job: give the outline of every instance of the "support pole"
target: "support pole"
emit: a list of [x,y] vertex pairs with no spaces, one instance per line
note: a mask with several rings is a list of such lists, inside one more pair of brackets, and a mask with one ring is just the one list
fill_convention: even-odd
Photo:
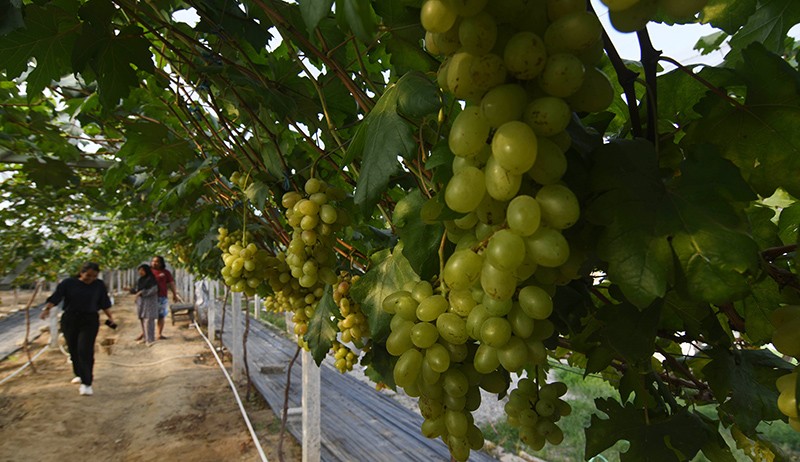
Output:
[[302,457],[302,462],[320,462],[320,446],[321,442],[320,433],[320,369],[316,364],[310,352],[302,350],[302,408],[303,412],[302,419],[303,426]]
[[216,341],[216,316],[218,304],[218,289],[219,285],[218,281],[215,280],[210,283],[209,293],[207,322],[208,324],[208,334],[209,338],[212,343]]
[[238,382],[244,378],[244,366],[243,337],[242,296],[240,292],[234,292],[233,295],[231,323],[232,328],[232,342],[231,349],[233,357],[233,378]]

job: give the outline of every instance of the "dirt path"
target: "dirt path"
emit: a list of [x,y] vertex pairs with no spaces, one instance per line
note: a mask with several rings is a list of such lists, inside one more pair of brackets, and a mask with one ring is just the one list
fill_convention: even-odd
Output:
[[[130,295],[117,298],[114,314],[119,326],[116,332],[103,325],[98,336],[93,397],[78,395],[78,386],[69,383],[73,376],[65,354],[55,349],[46,350],[35,362],[35,374],[30,368],[0,386],[0,461],[58,461],[62,460],[105,461],[253,461],[259,457],[228,384],[206,344],[194,328],[184,321],[172,326],[168,319],[164,334],[168,337],[149,348],[134,341],[140,330]],[[260,397],[246,403],[248,414],[269,460],[276,461],[280,422]],[[0,363],[0,380],[4,379],[25,362],[24,354],[19,353]],[[283,443],[284,461],[300,461],[300,446],[287,434]],[[31,348],[35,354],[51,339],[46,332]],[[244,401],[245,387],[238,387]]]

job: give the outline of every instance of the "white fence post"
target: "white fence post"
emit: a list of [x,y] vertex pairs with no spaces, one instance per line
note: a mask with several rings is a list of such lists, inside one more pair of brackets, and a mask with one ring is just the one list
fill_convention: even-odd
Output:
[[302,457],[302,462],[320,462],[320,456],[320,369],[316,364],[310,352],[302,350],[302,420],[303,426]]
[[48,322],[49,324],[50,335],[50,339],[49,346],[52,348],[58,347],[58,338],[59,332],[58,319],[58,315],[62,307],[63,303],[59,303],[55,308],[50,311]]
[[218,281],[215,280],[210,282],[209,293],[207,323],[208,336],[211,342],[216,341],[216,315],[218,304],[218,289],[219,285]]
[[234,292],[233,295],[231,323],[232,335],[232,344],[231,349],[233,357],[233,377],[235,381],[241,381],[244,377],[244,368],[243,346],[242,341],[243,337],[242,296],[240,292]]

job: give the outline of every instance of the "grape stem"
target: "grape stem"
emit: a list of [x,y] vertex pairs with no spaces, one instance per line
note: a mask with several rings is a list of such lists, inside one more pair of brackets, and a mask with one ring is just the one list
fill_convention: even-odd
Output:
[[[617,74],[618,81],[623,89],[628,106],[631,122],[631,128],[634,137],[642,137],[642,125],[634,85],[638,73],[628,69],[620,56],[607,32],[603,29],[602,37],[605,50]],[[587,8],[589,12],[596,14],[591,4],[587,2]]]
[[647,138],[657,146],[657,85],[656,81],[658,60],[661,55],[661,51],[655,49],[653,45],[646,27],[636,32],[640,47],[640,59],[644,69],[646,86],[647,122]]

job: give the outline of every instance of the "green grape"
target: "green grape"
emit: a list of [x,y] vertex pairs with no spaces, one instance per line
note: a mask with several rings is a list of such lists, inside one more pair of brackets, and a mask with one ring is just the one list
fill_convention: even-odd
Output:
[[416,381],[421,369],[423,358],[422,353],[418,350],[412,348],[403,353],[398,360],[393,370],[393,377],[396,384],[404,388],[411,386]]
[[420,210],[420,217],[425,224],[431,224],[435,223],[440,215],[444,208],[442,204],[434,197],[427,200],[422,206]]
[[460,437],[450,434],[447,439],[447,445],[453,459],[457,462],[464,462],[468,460],[470,451],[470,446],[466,436]]
[[586,10],[586,2],[583,0],[547,0],[547,13],[550,21],[555,21],[565,15]]
[[[510,272],[502,270],[485,261],[481,273],[481,286],[487,295],[498,300],[506,300],[511,298],[516,288],[516,280]],[[525,239],[529,240],[537,235],[535,234]],[[526,246],[530,245],[526,241]]]
[[382,309],[388,313],[397,313],[397,315],[409,321],[416,321],[416,311],[418,304],[409,291],[399,291],[391,294],[385,298],[382,304]]
[[480,387],[490,393],[497,394],[498,395],[507,391],[509,384],[508,378],[499,370],[495,370],[481,376]]
[[544,41],[549,53],[559,53],[563,52],[572,53],[576,53],[588,49],[599,40],[601,39],[603,30],[601,23],[595,14],[584,10],[574,12],[564,15],[552,23],[545,32]]
[[420,21],[423,27],[427,31],[440,33],[445,32],[453,26],[457,18],[457,11],[450,7],[449,2],[442,0],[424,0],[420,14]]
[[537,152],[537,138],[532,128],[523,122],[519,121],[511,121],[505,123],[498,128],[493,136],[491,145],[492,151],[492,155],[499,165],[513,174],[520,174],[524,173],[531,168],[535,161]]
[[500,364],[497,354],[497,351],[494,347],[481,343],[475,353],[473,364],[478,373],[487,374],[498,368]]
[[479,91],[478,86],[472,75],[472,69],[473,63],[477,60],[476,56],[463,51],[459,51],[452,55],[446,68],[446,85],[441,88],[445,88],[458,98],[463,98],[474,97]]
[[414,324],[410,322],[399,325],[397,329],[392,331],[389,335],[386,341],[386,348],[389,353],[394,356],[400,356],[414,347],[411,338],[411,330]]
[[501,300],[497,300],[491,297],[484,295],[482,299],[482,304],[488,314],[492,316],[504,316],[510,312],[514,303],[511,299]]
[[528,360],[528,348],[526,343],[520,338],[512,335],[504,346],[498,347],[497,354],[500,365],[509,372],[520,372]]
[[469,157],[476,155],[484,146],[489,135],[490,127],[488,122],[481,113],[480,107],[474,106],[468,106],[454,120],[450,131],[448,144],[450,149],[456,156]]
[[419,303],[416,312],[417,318],[421,321],[428,322],[433,321],[443,313],[447,312],[448,304],[446,298],[442,295],[438,294],[429,297]]
[[[507,75],[507,70],[502,57],[491,53],[487,53],[478,57],[472,61],[469,70],[471,79],[476,89],[475,94],[464,95],[463,98],[468,100],[479,101],[482,96],[490,89],[505,83]],[[462,97],[454,92],[455,97]]]
[[424,436],[432,439],[441,436],[446,432],[446,428],[445,424],[444,415],[431,419],[425,419],[421,425],[421,431]]
[[524,115],[524,121],[533,128],[534,132],[539,136],[549,137],[564,131],[571,120],[572,114],[570,107],[563,99],[550,96],[534,99],[526,108]]
[[433,288],[430,282],[426,281],[419,281],[412,284],[414,285],[410,287],[410,291],[413,298],[419,303],[427,299],[433,295]]
[[412,343],[418,348],[426,349],[433,345],[439,339],[439,332],[434,324],[427,322],[420,322],[413,326],[410,333]]
[[609,19],[614,28],[620,32],[628,33],[637,31],[645,28],[650,19],[654,17],[657,12],[658,6],[656,0],[639,0],[637,3],[623,10],[609,11]]
[[443,270],[442,277],[446,285],[452,289],[467,289],[480,279],[480,273],[483,262],[483,257],[468,249],[455,251],[447,261]]
[[614,97],[614,89],[608,77],[601,71],[594,67],[587,67],[583,83],[577,92],[569,96],[566,100],[573,110],[580,112],[601,112],[607,109],[613,101]]
[[418,402],[418,406],[420,410],[421,415],[426,419],[432,419],[440,416],[444,414],[444,408],[443,404],[439,401],[431,398],[427,396],[423,393]]
[[517,84],[505,84],[493,88],[487,92],[481,100],[481,112],[491,127],[497,128],[507,122],[521,119],[527,104],[527,93],[523,87]]
[[542,185],[552,184],[560,181],[567,169],[567,160],[561,148],[557,145],[551,139],[541,136],[537,138],[537,157],[536,161],[527,174],[533,180]]
[[556,53],[548,56],[545,66],[538,78],[538,83],[541,89],[550,96],[562,97],[566,97],[573,94],[579,90],[585,78],[585,67],[582,61],[572,54],[566,53]]
[[453,222],[458,228],[465,230],[472,230],[477,224],[479,220],[477,214],[473,211],[464,216],[460,218],[454,219]]
[[567,130],[563,130],[547,137],[557,145],[562,152],[566,152],[570,149],[572,142],[571,136],[565,131]]
[[464,319],[456,314],[452,313],[443,313],[436,319],[436,327],[441,338],[452,344],[461,344],[465,343],[468,337],[466,329],[466,323]]
[[472,339],[476,340],[480,340],[480,329],[484,321],[491,315],[483,305],[476,305],[472,310],[467,318],[466,326],[467,332]]
[[535,198],[527,195],[519,195],[509,202],[506,213],[506,219],[510,230],[514,233],[521,236],[528,236],[534,233],[538,229],[541,219],[541,214],[540,207]]
[[535,322],[533,330],[531,334],[531,338],[537,340],[543,340],[547,339],[551,337],[555,331],[555,327],[551,321],[547,320],[540,320]]
[[450,85],[449,76],[450,67],[453,61],[453,57],[446,57],[442,62],[437,70],[437,86],[444,92],[452,92],[452,90],[449,85]]
[[449,307],[449,311],[458,315],[464,318],[467,318],[472,310],[477,304],[473,297],[468,287],[463,289],[451,289],[448,294]]
[[456,5],[458,13],[463,17],[470,17],[475,15],[481,12],[487,4],[489,0],[452,0]]
[[598,40],[586,49],[574,54],[587,67],[592,67],[599,66],[605,55],[604,43],[602,39]]
[[551,228],[545,227],[540,227],[534,234],[525,238],[526,248],[526,254],[540,266],[539,271],[542,267],[555,268],[566,262],[569,257],[569,246],[566,240],[560,232]]
[[445,190],[445,202],[452,210],[462,213],[467,213],[476,209],[483,199],[486,192],[486,181],[484,172],[474,167],[466,167],[451,178]]
[[[490,227],[502,224],[506,218],[506,203],[494,198],[489,195],[485,195],[484,198],[475,211],[479,219],[480,223],[490,226]],[[488,236],[479,236],[477,233],[478,227],[476,227],[476,237],[481,240]],[[505,172],[501,167],[501,173]],[[493,162],[493,167],[497,165]],[[490,232],[494,232],[493,228]]]
[[439,381],[441,373],[433,370],[427,360],[423,362],[421,373],[421,376],[423,380],[423,385],[422,390],[424,395],[434,399],[440,399],[442,394],[442,390],[440,386],[437,385]]
[[530,338],[535,330],[536,324],[533,319],[524,312],[518,303],[514,303],[510,311],[507,316],[507,318],[511,326],[512,332],[515,336],[524,339]]
[[552,299],[548,293],[543,289],[537,286],[531,285],[522,288],[519,293],[519,304],[525,314],[536,320],[543,320],[548,318],[552,312],[553,308],[553,304]]
[[631,7],[639,2],[639,0],[600,0],[610,11],[618,11],[627,9]]
[[459,25],[457,22],[447,31],[442,33],[434,32],[435,33],[426,32],[426,38],[425,43],[427,44],[430,39],[433,45],[439,52],[432,54],[450,55],[457,51],[460,46],[459,37]]
[[470,449],[475,450],[479,450],[483,448],[485,441],[484,436],[481,430],[476,425],[471,425],[468,431],[467,438],[469,443]]
[[469,386],[469,382],[467,376],[462,372],[460,370],[451,368],[442,374],[442,386],[447,394],[454,397],[459,397],[466,396]]
[[503,60],[509,74],[518,79],[523,80],[530,80],[537,77],[543,70],[545,66],[547,57],[547,52],[544,41],[536,34],[532,32],[519,32],[511,37],[506,44],[503,54]]
[[577,199],[573,192],[565,186],[558,184],[544,185],[536,194],[536,200],[540,207],[542,221],[552,228],[559,229],[565,229],[574,225],[577,221],[580,215],[580,207]]
[[[425,353],[425,360],[433,371],[442,373],[448,370],[450,366],[450,355],[446,347],[439,343],[436,343],[428,348]],[[388,347],[388,340],[387,345]]]
[[[482,399],[480,389],[476,386],[470,386],[470,387],[465,397],[466,399],[464,410],[471,412],[476,410],[480,407]],[[482,374],[478,374],[476,375],[482,376]]]
[[494,316],[486,319],[481,326],[481,343],[496,348],[500,348],[507,344],[511,336],[512,332],[511,326],[508,320],[504,317],[498,317]]
[[463,19],[460,24],[459,29],[459,40],[464,50],[470,53],[477,55],[485,54],[491,51],[494,45],[497,35],[497,26],[493,17],[484,11],[475,15]]
[[796,318],[774,330],[772,338],[772,343],[776,350],[788,356],[800,357],[800,335],[797,334],[800,332],[800,318]]
[[501,166],[495,158],[491,157],[487,163],[484,171],[485,191],[490,197],[500,201],[506,201],[511,199],[516,196],[520,188],[522,179],[521,175],[510,172]]
[[703,9],[708,2],[708,0],[658,0],[658,6],[662,13],[676,19],[686,19],[694,17],[697,13]]
[[798,372],[791,372],[793,373],[786,374],[780,377],[776,381],[776,387],[779,393],[790,392],[794,389],[795,384],[798,379]]
[[521,264],[525,257],[525,244],[523,238],[509,230],[503,229],[494,234],[488,243],[484,254],[486,261],[500,270],[509,272],[514,270]]
[[469,354],[469,349],[465,343],[458,344],[454,344],[446,341],[444,339],[440,339],[439,343],[443,345],[449,353],[451,362],[457,363],[458,362],[463,362]]
[[466,436],[468,428],[468,422],[465,413],[460,411],[445,410],[445,420],[447,431],[451,436],[464,437]]

